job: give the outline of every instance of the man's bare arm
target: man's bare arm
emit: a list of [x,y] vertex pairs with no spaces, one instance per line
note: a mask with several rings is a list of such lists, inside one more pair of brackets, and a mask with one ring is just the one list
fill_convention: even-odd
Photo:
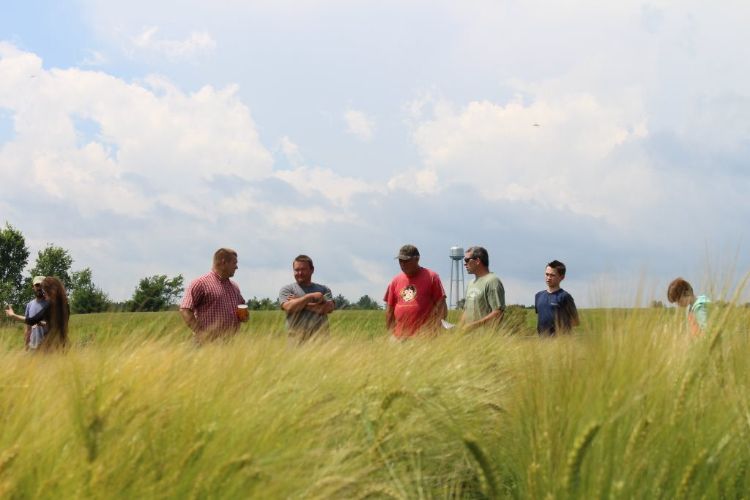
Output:
[[305,308],[306,309],[320,315],[330,314],[335,308],[335,304],[333,300],[328,300],[323,302],[317,303],[308,303]]
[[322,292],[312,292],[299,297],[292,295],[285,301],[281,304],[281,308],[288,313],[296,313],[306,308],[308,304],[322,303],[326,300]]
[[25,321],[25,316],[22,316],[15,313],[11,306],[8,306],[5,311],[6,316],[13,319],[20,321]]
[[447,307],[446,300],[444,297],[436,303],[434,309],[434,314],[437,321],[439,321],[447,318],[447,314],[448,310]]
[[183,319],[189,328],[194,332],[198,332],[199,326],[197,319],[194,314],[193,309],[181,308],[180,313]]
[[502,309],[498,309],[491,312],[482,318],[476,321],[465,324],[464,328],[468,330],[472,330],[478,328],[482,326],[489,325],[495,323],[499,323],[504,315],[504,311]]
[[393,330],[396,324],[395,317],[395,312],[393,307],[389,305],[386,305],[385,313],[386,319],[386,326],[388,330]]

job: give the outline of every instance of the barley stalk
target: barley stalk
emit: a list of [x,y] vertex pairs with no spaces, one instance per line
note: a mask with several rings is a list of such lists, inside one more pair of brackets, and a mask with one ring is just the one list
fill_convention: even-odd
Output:
[[624,463],[629,463],[630,460],[635,452],[642,446],[652,421],[647,417],[643,417],[638,423],[633,430],[627,442],[624,457]]
[[677,425],[683,414],[684,413],[688,392],[695,377],[693,372],[687,372],[684,377],[679,389],[677,398],[676,400],[674,412],[672,416],[672,425]]
[[466,447],[479,465],[483,476],[487,486],[489,498],[499,498],[498,489],[496,484],[492,466],[491,465],[480,445],[473,438],[466,436],[463,440]]
[[19,453],[19,447],[16,445],[10,449],[5,451],[1,457],[0,455],[0,476],[10,467],[17,457]]
[[578,487],[580,480],[580,472],[583,461],[588,450],[594,438],[602,426],[598,423],[591,423],[576,439],[568,457],[566,469],[566,474],[564,480],[565,489],[572,495]]
[[705,460],[708,455],[708,450],[703,449],[692,463],[685,469],[677,490],[676,498],[680,499],[687,498],[700,466]]
[[394,490],[385,486],[373,486],[366,489],[362,494],[357,497],[360,500],[364,500],[372,496],[375,496],[379,498],[383,498],[384,497],[398,500],[404,498],[403,496],[398,493]]

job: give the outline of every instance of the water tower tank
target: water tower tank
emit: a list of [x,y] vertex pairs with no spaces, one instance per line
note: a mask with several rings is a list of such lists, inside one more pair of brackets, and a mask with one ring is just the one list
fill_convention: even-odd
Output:
[[459,260],[463,259],[464,255],[464,251],[462,247],[455,246],[450,248],[450,258],[454,260]]

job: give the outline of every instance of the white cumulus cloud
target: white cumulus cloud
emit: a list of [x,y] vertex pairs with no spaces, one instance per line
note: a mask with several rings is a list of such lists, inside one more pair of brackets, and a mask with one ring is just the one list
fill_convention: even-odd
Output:
[[321,196],[338,206],[346,207],[354,195],[365,193],[379,192],[383,190],[363,180],[351,177],[342,176],[329,169],[317,167],[301,167],[296,169],[279,171],[274,176],[284,181],[306,196]]
[[[236,86],[219,89],[208,86],[187,94],[162,78],[151,78],[141,82],[129,83],[104,73],[74,69],[44,69],[40,57],[3,43],[0,47],[0,107],[7,109],[13,120],[13,137],[0,148],[0,161],[4,166],[4,173],[16,178],[34,178],[36,187],[50,198],[64,200],[86,215],[105,209],[119,214],[144,215],[159,205],[187,213],[211,214],[221,199],[221,193],[211,188],[210,183],[222,177],[233,176],[247,182],[266,177],[271,173],[272,156],[261,143],[248,108],[238,100]],[[3,182],[0,193],[11,197],[19,195],[14,188]]]
[[[654,181],[649,165],[638,161],[617,159],[617,150],[630,142],[642,139],[647,133],[647,120],[643,114],[637,112],[638,106],[623,106],[602,102],[590,94],[574,93],[548,98],[540,97],[527,105],[520,97],[503,104],[487,101],[472,101],[460,109],[445,101],[433,104],[433,115],[416,123],[413,136],[425,166],[421,181],[412,174],[413,179],[398,177],[390,182],[420,192],[451,183],[464,183],[472,186],[488,199],[532,202],[548,207],[619,220],[623,212],[655,195]],[[639,198],[635,199],[626,187],[638,182]]]
[[364,112],[350,109],[344,113],[344,120],[347,126],[347,132],[364,141],[369,141],[373,138],[375,129],[374,121],[367,116]]
[[172,60],[187,60],[199,55],[204,55],[212,53],[217,46],[216,42],[208,32],[191,32],[187,38],[180,40],[175,40],[163,38],[158,36],[159,28],[155,26],[151,26],[146,28],[139,34],[130,38],[132,50],[139,51],[152,52],[160,55]]

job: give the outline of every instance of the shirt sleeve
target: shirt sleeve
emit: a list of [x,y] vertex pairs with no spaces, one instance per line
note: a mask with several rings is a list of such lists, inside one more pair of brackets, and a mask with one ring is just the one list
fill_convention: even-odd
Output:
[[505,301],[505,295],[504,288],[500,279],[491,281],[487,290],[487,299],[492,311],[499,310],[505,310],[506,306]]
[[333,301],[333,297],[332,292],[330,288],[326,286],[323,286],[324,290],[324,299],[327,301]]
[[280,289],[278,297],[279,304],[283,304],[284,303],[288,300],[290,295],[295,294],[289,285],[285,285]]
[[203,299],[203,288],[199,282],[195,281],[189,285],[181,303],[180,308],[185,309],[195,309],[196,306],[200,305]]
[[579,321],[577,309],[572,295],[566,293],[565,298],[561,305],[561,309],[565,312],[564,313],[570,324],[568,325],[572,327],[573,323],[578,323]]
[[706,329],[708,318],[708,311],[705,302],[697,302],[692,311],[696,321],[701,329],[702,330]]
[[446,296],[442,283],[438,274],[434,272],[432,283],[432,290],[433,302],[436,303],[445,298]]
[[49,303],[45,303],[41,309],[38,313],[31,317],[25,317],[25,323],[29,325],[34,325],[42,321],[47,319],[48,313],[50,307]]
[[397,304],[397,299],[394,290],[394,285],[392,281],[388,287],[385,294],[383,299],[386,304],[393,307]]

